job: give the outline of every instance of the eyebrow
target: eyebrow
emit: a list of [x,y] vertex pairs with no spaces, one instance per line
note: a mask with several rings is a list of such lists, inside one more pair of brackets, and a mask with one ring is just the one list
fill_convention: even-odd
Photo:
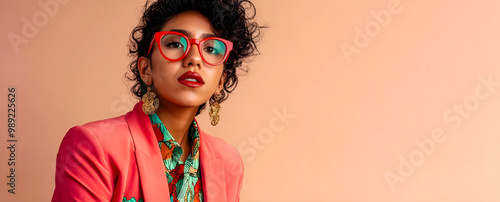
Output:
[[[187,36],[190,36],[191,34],[192,33],[185,30],[179,29],[172,29],[169,31],[173,31],[181,33]],[[204,38],[213,37],[218,37],[214,34],[210,33],[204,33],[200,36],[204,39]]]

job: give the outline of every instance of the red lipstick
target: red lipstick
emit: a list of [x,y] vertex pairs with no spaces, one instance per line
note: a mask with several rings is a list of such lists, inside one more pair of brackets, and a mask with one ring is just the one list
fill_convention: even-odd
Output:
[[178,78],[178,82],[189,87],[193,87],[194,88],[202,86],[204,83],[204,82],[200,74],[196,72],[193,72],[189,71],[185,73]]

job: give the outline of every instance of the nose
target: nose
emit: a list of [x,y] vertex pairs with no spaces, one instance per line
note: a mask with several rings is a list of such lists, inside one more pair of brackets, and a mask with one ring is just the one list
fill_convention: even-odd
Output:
[[199,67],[201,67],[202,59],[201,54],[199,51],[199,44],[195,42],[197,41],[192,41],[191,44],[192,44],[190,49],[186,56],[185,57],[183,63],[184,61],[184,67],[194,66]]

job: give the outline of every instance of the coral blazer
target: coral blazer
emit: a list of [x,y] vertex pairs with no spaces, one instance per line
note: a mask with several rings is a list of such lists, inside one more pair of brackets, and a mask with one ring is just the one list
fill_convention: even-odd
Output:
[[[149,117],[142,110],[142,101],[139,101],[130,112],[118,117],[88,123],[81,126],[75,126],[70,129],[62,140],[57,157],[55,185],[52,201],[86,201],[111,201],[115,202],[130,201],[158,202],[162,201],[170,202],[169,188],[157,138],[154,133]],[[238,202],[242,183],[244,168],[240,154],[236,149],[218,138],[207,134],[200,130],[200,165],[204,198],[204,202]]]

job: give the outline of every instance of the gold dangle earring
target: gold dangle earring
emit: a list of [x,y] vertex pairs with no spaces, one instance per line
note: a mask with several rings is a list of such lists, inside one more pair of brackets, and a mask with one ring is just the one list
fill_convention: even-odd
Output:
[[151,90],[150,86],[148,85],[147,89],[147,93],[145,93],[142,97],[143,104],[142,107],[144,113],[148,115],[150,115],[155,114],[159,107],[159,100],[154,92],[152,91]]
[[209,118],[211,122],[211,125],[216,126],[220,119],[219,113],[220,107],[220,100],[221,98],[219,93],[215,93],[214,96],[214,98],[213,102],[211,98],[210,102],[209,117]]

